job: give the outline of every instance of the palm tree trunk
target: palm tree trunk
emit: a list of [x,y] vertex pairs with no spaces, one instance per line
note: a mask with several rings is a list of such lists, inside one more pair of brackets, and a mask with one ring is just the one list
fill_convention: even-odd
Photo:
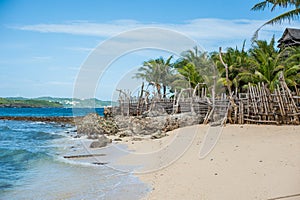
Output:
[[229,93],[229,97],[231,94],[231,89],[229,83],[228,71],[228,67],[226,63],[223,61],[221,53],[222,48],[220,46],[219,49],[219,57],[222,64],[224,65],[226,73],[226,77],[227,87]]
[[163,98],[166,98],[166,89],[167,91],[166,85],[163,85]]
[[157,93],[158,93],[158,97],[161,98],[161,85],[158,83],[156,83]]

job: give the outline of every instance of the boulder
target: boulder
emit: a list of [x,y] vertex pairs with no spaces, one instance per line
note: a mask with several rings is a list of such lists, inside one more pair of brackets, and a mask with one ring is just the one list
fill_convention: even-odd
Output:
[[107,144],[112,142],[112,140],[104,136],[100,136],[102,137],[99,137],[97,141],[93,141],[90,145],[90,148],[101,148],[107,146]]
[[182,113],[180,114],[176,114],[171,116],[171,119],[174,120],[177,118],[177,122],[179,126],[179,127],[183,127],[188,126],[199,124],[203,122],[203,116],[191,113]]
[[92,138],[97,138],[97,135],[109,134],[110,135],[114,134],[118,132],[118,127],[114,120],[112,118],[110,119],[105,119],[97,114],[98,113],[91,113],[83,117],[79,122],[78,120],[76,124],[77,126],[77,134],[80,135],[86,135]]
[[151,139],[159,139],[168,135],[164,132],[158,131],[157,132],[151,135]]
[[166,132],[174,130],[180,127],[179,122],[177,117],[173,118],[167,118],[163,129],[163,132]]

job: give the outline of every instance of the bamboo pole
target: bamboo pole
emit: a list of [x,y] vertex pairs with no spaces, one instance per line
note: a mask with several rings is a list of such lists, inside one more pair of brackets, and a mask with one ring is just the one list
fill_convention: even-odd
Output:
[[269,114],[271,111],[269,103],[269,99],[266,93],[266,89],[264,84],[262,81],[262,89],[263,95],[265,99],[266,106],[267,110],[266,111],[267,113],[265,114]]
[[278,84],[277,87],[277,91],[278,103],[280,107],[281,114],[283,119],[284,122],[285,120],[285,116],[286,114],[284,109],[284,105],[282,99],[280,90]]
[[238,123],[241,124],[242,124],[242,119],[241,112],[242,114],[241,109],[241,104],[242,104],[240,100],[239,105],[239,113],[238,117],[239,115],[238,119]]
[[253,107],[253,111],[255,115],[258,113],[257,108],[255,96],[255,94],[253,90],[253,88],[250,84],[249,82],[249,87],[251,100]]
[[240,110],[241,116],[241,124],[244,124],[244,105],[242,100],[241,102],[241,112]]

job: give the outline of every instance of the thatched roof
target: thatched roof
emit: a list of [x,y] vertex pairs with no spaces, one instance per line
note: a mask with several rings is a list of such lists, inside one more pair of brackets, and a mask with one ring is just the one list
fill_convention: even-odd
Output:
[[300,46],[300,29],[290,28],[286,28],[282,36],[278,41],[279,44],[278,47],[282,48],[290,46]]

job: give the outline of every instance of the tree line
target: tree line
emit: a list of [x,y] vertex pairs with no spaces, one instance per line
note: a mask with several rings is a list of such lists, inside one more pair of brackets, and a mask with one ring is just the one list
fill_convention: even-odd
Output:
[[[260,82],[264,82],[269,89],[273,91],[279,83],[279,74],[283,73],[285,80],[291,91],[299,94],[298,90],[300,83],[300,47],[288,47],[284,49],[276,49],[274,36],[269,42],[262,40],[256,40],[250,49],[246,50],[244,41],[242,49],[229,47],[225,52],[202,52],[196,47],[182,53],[180,58],[175,60],[172,55],[166,59],[162,58],[153,59],[143,62],[143,64],[138,70],[134,77],[142,79],[152,85],[156,88],[156,93],[162,97],[166,97],[167,93],[171,94],[182,88],[194,88],[199,84],[203,87],[207,87],[207,84],[212,81],[212,75],[218,75],[216,82],[227,88],[227,94],[231,90],[236,94],[242,92],[246,92],[249,84],[256,85]],[[226,63],[228,70],[228,76],[226,79],[226,71],[223,62]],[[215,73],[211,71],[216,70]]]

